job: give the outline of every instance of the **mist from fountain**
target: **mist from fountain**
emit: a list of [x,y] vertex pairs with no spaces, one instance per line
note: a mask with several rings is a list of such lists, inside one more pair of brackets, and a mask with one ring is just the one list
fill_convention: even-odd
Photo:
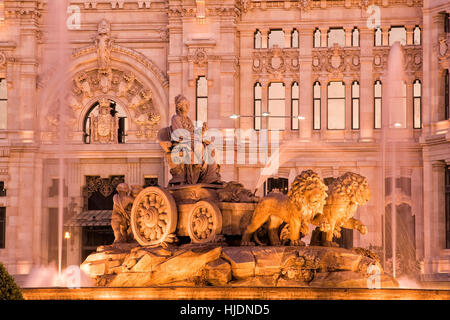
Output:
[[[406,108],[404,100],[403,90],[405,79],[404,55],[400,42],[396,41],[391,47],[388,58],[388,67],[386,71],[383,97],[384,95],[382,118],[382,141],[383,163],[383,175],[386,176],[386,169],[390,167],[391,173],[391,232],[392,264],[392,274],[394,278],[396,277],[397,261],[397,191],[397,170],[398,160],[402,158],[399,154],[398,145],[402,138],[401,132],[403,128],[406,128]],[[384,249],[385,262],[386,260],[386,245]],[[383,199],[387,199],[385,193]]]
[[67,80],[69,72],[70,54],[68,31],[66,22],[67,16],[68,0],[59,0],[57,1],[48,1],[46,9],[44,36],[47,42],[47,46],[43,53],[41,72],[49,76],[49,81],[51,85],[47,85],[44,90],[39,94],[40,105],[48,105],[50,100],[53,105],[53,109],[49,113],[53,111],[58,114],[52,116],[56,119],[58,143],[57,142],[58,158],[58,232],[58,277],[62,277],[63,243],[63,222],[65,205],[64,202],[65,164],[64,163],[66,155],[66,130],[68,118],[66,97],[69,92],[67,84]]

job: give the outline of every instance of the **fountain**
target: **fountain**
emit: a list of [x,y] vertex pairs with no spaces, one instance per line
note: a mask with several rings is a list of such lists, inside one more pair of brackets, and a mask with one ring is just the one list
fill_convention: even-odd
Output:
[[[350,250],[339,248],[331,239],[340,232],[341,227],[356,229],[364,235],[368,228],[353,216],[358,206],[363,206],[371,197],[366,177],[350,172],[325,184],[317,173],[311,170],[305,170],[295,178],[288,194],[274,193],[260,199],[236,182],[224,182],[220,180],[219,167],[212,161],[206,162],[201,149],[195,158],[195,141],[190,140],[195,130],[187,114],[189,103],[186,98],[178,95],[175,99],[177,114],[172,117],[171,126],[160,130],[159,141],[169,161],[172,177],[167,188],[149,186],[136,194],[128,194],[131,188],[124,184],[117,186],[119,193],[114,200],[113,221],[122,221],[114,225],[116,239],[112,245],[98,247],[81,265],[81,269],[95,280],[99,287],[139,287],[169,285],[182,287],[191,286],[200,286],[333,287],[369,288],[373,285],[387,288],[398,287],[397,280],[383,273],[379,258],[369,250],[361,248]],[[323,232],[324,236],[311,246],[307,246],[299,239],[309,233],[309,223],[318,226],[316,233]],[[251,241],[261,228],[266,229],[271,246],[257,246]],[[184,237],[190,237],[190,244],[180,240]],[[233,240],[242,235],[241,243]],[[127,204],[132,201],[132,208],[127,210]],[[201,159],[200,163],[195,163],[194,159]]]

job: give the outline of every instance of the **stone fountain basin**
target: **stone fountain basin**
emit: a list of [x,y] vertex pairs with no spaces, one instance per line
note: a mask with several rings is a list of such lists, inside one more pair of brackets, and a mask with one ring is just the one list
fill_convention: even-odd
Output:
[[[188,245],[151,248],[139,246],[138,244],[121,244],[100,247],[82,263],[81,269],[95,281],[97,286],[106,287],[190,286],[290,287],[368,288],[372,282],[382,288],[398,288],[398,281],[384,273],[378,261],[369,255],[368,250],[305,246],[260,246],[236,247],[213,244],[209,245]],[[379,273],[378,282],[367,281],[374,278],[373,270]]]

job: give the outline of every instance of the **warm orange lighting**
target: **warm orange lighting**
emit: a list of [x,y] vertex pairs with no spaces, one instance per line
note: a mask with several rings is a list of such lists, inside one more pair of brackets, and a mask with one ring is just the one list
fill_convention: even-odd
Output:
[[66,240],[67,240],[71,238],[71,233],[69,232],[65,232],[64,237]]
[[196,0],[196,7],[197,5],[196,11],[197,9],[196,13],[197,23],[200,24],[204,24],[205,22],[206,15],[205,0]]
[[5,11],[4,0],[0,0],[0,25],[4,23],[5,19]]

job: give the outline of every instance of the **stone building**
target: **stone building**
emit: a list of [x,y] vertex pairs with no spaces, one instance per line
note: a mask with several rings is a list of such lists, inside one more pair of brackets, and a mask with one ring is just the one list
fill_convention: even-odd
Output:
[[[70,0],[63,9],[67,31],[55,30],[47,27],[62,17],[44,0],[0,0],[0,260],[12,274],[28,274],[33,266],[50,264],[58,259],[58,207],[64,206],[64,265],[77,264],[98,245],[112,241],[109,218],[115,186],[123,180],[129,184],[166,186],[170,177],[163,153],[156,139],[157,130],[167,125],[175,112],[174,97],[181,93],[191,101],[190,117],[222,132],[231,162],[222,161],[222,179],[238,181],[262,195],[274,187],[283,189],[304,169],[311,168],[324,177],[336,177],[350,170],[367,176],[372,192],[371,202],[358,210],[357,217],[367,224],[369,232],[365,237],[351,231],[344,236],[347,246],[389,248],[392,194],[396,194],[398,234],[406,238],[422,268],[423,278],[430,280],[448,279],[450,268],[450,133],[449,81],[450,3],[446,0],[152,0]],[[397,129],[399,139],[396,166],[392,167],[383,152],[383,107],[387,108],[385,83],[390,47],[396,40],[402,44],[405,74],[399,110],[403,120]],[[252,157],[266,147],[262,142],[269,140],[280,145],[279,167],[267,174],[264,163]],[[68,70],[62,73],[57,65],[63,62]]]

